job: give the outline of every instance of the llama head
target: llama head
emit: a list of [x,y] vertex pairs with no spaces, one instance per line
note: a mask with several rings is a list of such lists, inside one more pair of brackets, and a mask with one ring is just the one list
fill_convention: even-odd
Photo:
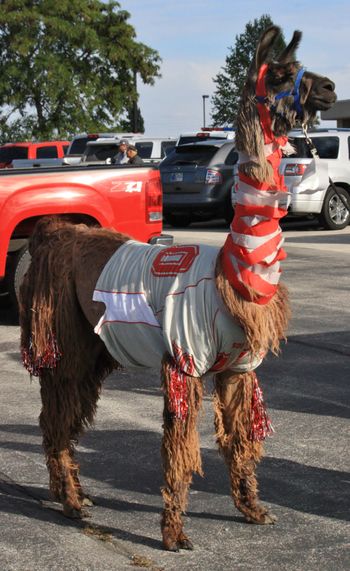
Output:
[[[278,27],[274,26],[265,31],[261,38],[256,50],[255,58],[249,72],[249,77],[256,81],[259,71],[264,64],[267,66],[265,80],[266,98],[271,110],[273,132],[277,135],[286,134],[295,124],[297,119],[304,123],[314,119],[317,111],[329,109],[334,103],[336,99],[334,83],[328,78],[302,69],[300,63],[295,60],[295,53],[301,40],[302,35],[300,31],[295,31],[291,41],[274,62],[271,57],[271,53],[274,43],[281,32]],[[299,79],[301,85],[296,85]]]
[[[259,163],[265,180],[268,180],[268,164],[264,167],[265,159],[263,149],[264,141],[258,109],[259,104],[265,107],[265,111],[269,114],[272,134],[276,137],[286,136],[289,130],[295,126],[296,122],[306,123],[313,119],[319,110],[327,110],[333,105],[336,99],[334,82],[327,78],[303,69],[299,62],[295,60],[295,53],[299,45],[302,35],[300,31],[295,31],[289,44],[275,60],[272,55],[273,47],[282,30],[276,26],[272,26],[263,33],[257,46],[255,56],[250,66],[240,105],[237,123],[236,141],[238,150],[244,151]],[[259,173],[255,172],[256,178],[260,179]]]

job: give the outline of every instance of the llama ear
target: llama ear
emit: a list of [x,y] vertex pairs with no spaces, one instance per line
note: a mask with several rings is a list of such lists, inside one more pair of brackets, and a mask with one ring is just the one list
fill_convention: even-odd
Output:
[[286,63],[294,60],[295,58],[295,53],[298,48],[299,45],[302,37],[302,32],[297,30],[295,30],[291,41],[289,44],[283,51],[280,55],[278,59],[279,63]]
[[260,69],[261,65],[267,62],[268,56],[271,49],[274,43],[277,38],[281,33],[280,27],[275,26],[271,26],[263,33],[260,39],[258,46],[257,46],[255,59],[256,71]]

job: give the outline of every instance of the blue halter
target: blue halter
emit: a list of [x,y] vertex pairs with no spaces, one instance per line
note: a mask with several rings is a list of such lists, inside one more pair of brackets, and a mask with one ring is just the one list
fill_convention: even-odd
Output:
[[[302,78],[305,72],[305,68],[300,68],[296,76],[293,88],[289,91],[285,91],[278,93],[275,97],[275,102],[285,97],[292,96],[294,97],[293,106],[297,113],[298,117],[302,117],[302,109],[300,101],[300,87]],[[262,96],[256,96],[257,101],[260,103],[266,103],[266,97]],[[275,109],[275,105],[271,105],[271,109]]]

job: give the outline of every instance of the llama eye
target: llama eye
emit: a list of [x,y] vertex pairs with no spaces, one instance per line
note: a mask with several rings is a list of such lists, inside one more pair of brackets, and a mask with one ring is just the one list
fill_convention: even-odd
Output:
[[274,82],[275,85],[278,86],[282,85],[282,84],[286,83],[286,77],[284,76],[282,77],[275,77]]

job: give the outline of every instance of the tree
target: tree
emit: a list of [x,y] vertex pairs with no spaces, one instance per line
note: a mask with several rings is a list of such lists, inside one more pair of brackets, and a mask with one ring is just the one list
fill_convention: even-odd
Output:
[[131,108],[127,110],[126,118],[120,122],[120,127],[121,131],[127,132],[128,131],[140,133],[144,133],[145,129],[144,128],[144,121],[139,107],[135,103]]
[[[236,120],[240,98],[247,75],[249,66],[254,56],[257,43],[263,31],[274,24],[269,15],[262,15],[259,19],[255,19],[246,25],[245,32],[236,37],[235,47],[229,48],[229,54],[226,58],[225,65],[213,80],[217,87],[212,99],[213,107],[212,118],[214,126],[233,126]],[[286,44],[282,35],[276,42],[275,49],[276,55],[281,52]]]
[[[138,96],[135,79],[137,74],[145,84],[153,84],[156,78],[160,76],[160,58],[158,52],[136,40],[135,30],[127,21],[131,14],[121,9],[119,2],[112,0],[105,2],[97,0],[7,0],[0,4],[0,138],[9,140],[12,135],[29,138],[66,137],[77,131],[106,130],[117,130],[122,123],[126,128],[131,109],[137,106]],[[143,126],[143,120],[140,116],[139,123]]]
[[[128,108],[126,114],[126,118],[121,122],[120,126],[122,131],[126,131],[139,132],[144,133],[144,121],[142,116],[141,111],[137,104],[137,100],[135,99],[132,106]],[[137,91],[137,75],[138,74],[134,73],[134,87],[136,93]]]

